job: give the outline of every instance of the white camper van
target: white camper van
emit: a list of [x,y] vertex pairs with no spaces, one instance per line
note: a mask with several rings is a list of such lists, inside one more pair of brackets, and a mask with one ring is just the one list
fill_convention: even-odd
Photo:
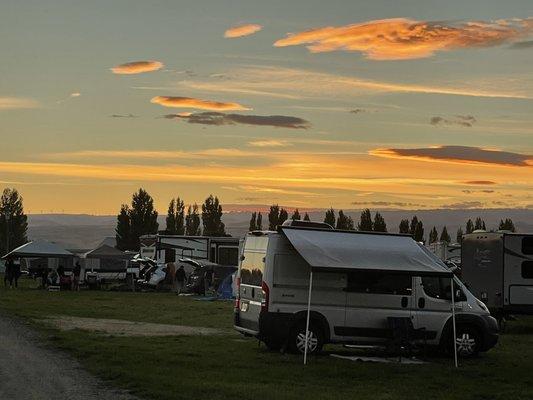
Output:
[[442,262],[408,235],[386,234],[334,230],[328,226],[306,225],[299,221],[297,226],[280,226],[277,231],[254,231],[246,235],[239,267],[238,296],[235,306],[235,328],[243,334],[257,337],[273,350],[285,347],[294,351],[304,352],[308,301],[311,297],[308,352],[318,352],[325,343],[347,343],[374,344],[386,342],[392,334],[388,318],[408,318],[412,323],[413,330],[420,333],[419,339],[430,345],[452,347],[451,279],[454,279],[457,346],[460,355],[467,356],[492,348],[498,340],[498,325],[483,303],[476,299]]

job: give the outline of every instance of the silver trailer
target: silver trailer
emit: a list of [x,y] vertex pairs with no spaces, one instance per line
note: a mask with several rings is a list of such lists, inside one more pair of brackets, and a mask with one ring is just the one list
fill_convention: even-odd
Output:
[[496,316],[502,317],[508,314],[533,314],[533,233],[525,234],[502,232],[475,232],[463,236],[462,249],[462,280],[476,297],[481,299]]

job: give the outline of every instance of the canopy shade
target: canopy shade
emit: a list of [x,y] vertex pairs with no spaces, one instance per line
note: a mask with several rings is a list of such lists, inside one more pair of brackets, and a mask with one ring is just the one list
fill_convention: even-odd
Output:
[[426,250],[409,235],[368,233],[351,231],[324,230],[288,227],[281,227],[282,231],[296,250],[313,269],[330,270],[344,270],[348,269],[361,270],[377,270],[425,275],[442,275],[451,276],[452,272],[438,259]]
[[84,258],[100,258],[107,259],[105,258],[118,259],[122,259],[126,260],[131,258],[131,256],[117,249],[106,244],[102,244],[97,248],[85,253]]
[[25,244],[16,248],[9,253],[3,256],[4,259],[8,257],[25,258],[38,257],[61,258],[68,257],[72,257],[75,255],[58,245],[54,243],[40,240],[35,240],[37,241],[32,241]]

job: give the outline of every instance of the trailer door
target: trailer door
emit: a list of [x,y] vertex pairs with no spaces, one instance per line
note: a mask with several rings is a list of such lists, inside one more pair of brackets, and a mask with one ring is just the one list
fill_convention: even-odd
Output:
[[504,272],[505,304],[512,307],[533,306],[533,235],[505,235],[504,264]]

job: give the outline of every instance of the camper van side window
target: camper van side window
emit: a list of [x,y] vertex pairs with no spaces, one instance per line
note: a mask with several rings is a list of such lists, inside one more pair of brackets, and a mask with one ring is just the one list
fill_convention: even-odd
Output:
[[348,274],[348,282],[347,291],[357,293],[380,294],[401,295],[403,296],[411,294],[412,282],[411,276],[400,274],[393,274],[377,271],[353,271]]
[[533,236],[527,236],[529,237],[524,237],[522,240],[522,253],[525,254],[529,255],[533,255]]
[[242,284],[252,285],[257,286],[261,286],[263,278],[264,263],[263,258],[265,257],[265,253],[246,251],[244,253],[244,258],[242,262],[240,275],[241,283]]
[[533,279],[533,261],[523,261],[521,267],[521,272],[522,278],[527,279]]

